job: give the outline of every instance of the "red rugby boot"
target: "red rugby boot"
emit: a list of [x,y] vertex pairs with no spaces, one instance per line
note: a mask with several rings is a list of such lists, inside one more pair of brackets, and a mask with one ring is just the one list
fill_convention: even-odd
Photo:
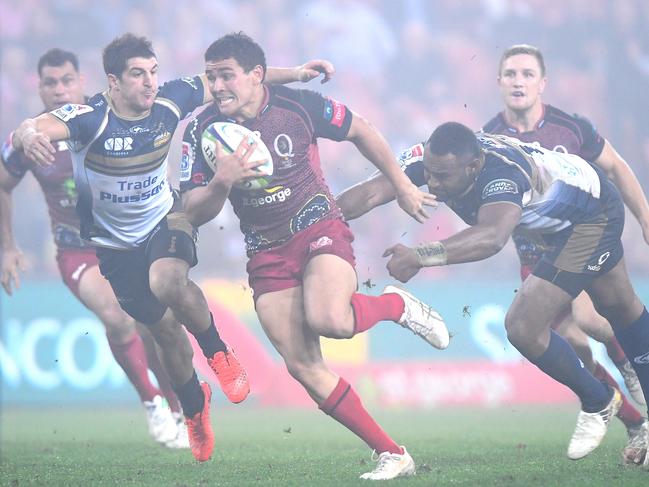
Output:
[[186,418],[185,423],[187,427],[190,446],[193,456],[200,462],[206,461],[211,457],[214,447],[214,435],[210,421],[210,411],[211,389],[209,385],[205,382],[201,382],[200,385],[204,395],[204,403],[203,410],[197,413],[191,418]]
[[232,350],[229,348],[224,352],[222,351],[215,353],[213,357],[207,359],[208,363],[216,375],[220,384],[221,388],[228,399],[233,403],[239,403],[246,399],[250,391],[250,387],[246,371],[240,363]]

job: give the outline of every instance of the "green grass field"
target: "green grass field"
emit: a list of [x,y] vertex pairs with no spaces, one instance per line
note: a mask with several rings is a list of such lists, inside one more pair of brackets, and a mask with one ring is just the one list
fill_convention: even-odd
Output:
[[[372,468],[369,450],[349,432],[317,411],[268,411],[245,405],[240,407],[229,405],[212,411],[217,442],[213,459],[203,464],[196,463],[188,450],[173,451],[157,446],[147,436],[143,411],[131,409],[70,410],[6,409],[2,411],[0,484],[5,485],[88,486],[139,485],[164,486],[244,486],[248,485],[327,486],[367,485],[367,481],[357,480],[358,475]],[[386,430],[408,447],[418,466],[418,476],[397,481],[399,486],[608,486],[649,486],[649,472],[620,466],[620,452],[627,438],[621,425],[617,420],[599,449],[582,461],[572,462],[564,455],[574,424],[576,411],[570,408],[510,407],[490,410],[463,409],[422,412],[392,411],[375,415]]]

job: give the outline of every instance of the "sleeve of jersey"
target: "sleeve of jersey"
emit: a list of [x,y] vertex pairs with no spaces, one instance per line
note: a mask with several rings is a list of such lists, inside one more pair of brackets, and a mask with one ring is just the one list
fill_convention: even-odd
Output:
[[403,171],[408,177],[412,183],[419,187],[426,185],[426,180],[424,174],[423,159],[424,145],[420,143],[415,145],[404,151],[398,157],[397,161]]
[[158,99],[166,99],[173,103],[177,110],[179,119],[183,119],[200,106],[206,103],[205,96],[205,87],[200,76],[185,77],[167,82],[160,88]]
[[353,116],[351,111],[342,103],[312,91],[306,90],[300,90],[300,94],[301,102],[307,111],[313,123],[316,137],[321,137],[337,141],[341,141],[346,138],[350,128]]
[[606,140],[600,135],[592,123],[586,118],[576,114],[573,117],[578,126],[582,136],[582,144],[580,150],[579,156],[590,162],[595,161],[600,155],[603,149]]
[[9,174],[15,178],[20,179],[25,175],[29,168],[29,166],[26,162],[23,153],[15,150],[14,149],[9,138],[6,142],[4,142],[0,151],[0,159]]
[[199,120],[195,118],[190,121],[185,130],[181,146],[180,183],[179,181],[181,193],[207,184],[213,175],[212,171],[207,164],[202,153],[199,130]]
[[50,112],[51,115],[67,125],[70,135],[69,139],[73,147],[84,147],[95,135],[97,130],[101,124],[102,114],[89,105],[68,104]]
[[477,183],[480,196],[480,206],[494,203],[507,202],[515,204],[522,207],[522,200],[524,193],[531,188],[527,180],[518,169],[501,163],[492,168],[487,169],[478,178]]

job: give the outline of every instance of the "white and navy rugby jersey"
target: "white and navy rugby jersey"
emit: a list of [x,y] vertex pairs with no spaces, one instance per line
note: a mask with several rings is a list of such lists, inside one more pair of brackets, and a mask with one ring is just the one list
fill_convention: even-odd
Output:
[[[514,203],[522,208],[522,215],[515,231],[541,235],[556,233],[578,223],[585,221],[601,212],[604,203],[600,200],[601,173],[579,156],[552,151],[500,135],[477,134],[478,140],[485,154],[485,163],[471,190],[462,197],[446,201],[447,205],[470,226],[476,224],[478,209],[484,205],[501,202]],[[402,153],[398,162],[415,185],[422,186],[426,184],[423,165],[424,144],[417,144]]]
[[78,198],[77,208],[81,221],[81,236],[97,245],[120,249],[130,249],[141,243],[173,206],[173,194],[167,178],[167,156],[173,134],[179,121],[206,102],[206,89],[200,77],[191,78],[184,78],[165,83],[160,89],[149,114],[141,117],[128,118],[117,115],[107,92],[94,95],[86,105],[69,104],[49,113],[66,124],[69,131],[69,144],[72,155]]

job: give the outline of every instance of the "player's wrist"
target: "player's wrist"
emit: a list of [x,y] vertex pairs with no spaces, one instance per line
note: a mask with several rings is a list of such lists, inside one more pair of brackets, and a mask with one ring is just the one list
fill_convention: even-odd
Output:
[[437,241],[417,245],[414,250],[418,261],[421,267],[425,267],[442,266],[447,264],[448,258],[446,249],[442,242]]

